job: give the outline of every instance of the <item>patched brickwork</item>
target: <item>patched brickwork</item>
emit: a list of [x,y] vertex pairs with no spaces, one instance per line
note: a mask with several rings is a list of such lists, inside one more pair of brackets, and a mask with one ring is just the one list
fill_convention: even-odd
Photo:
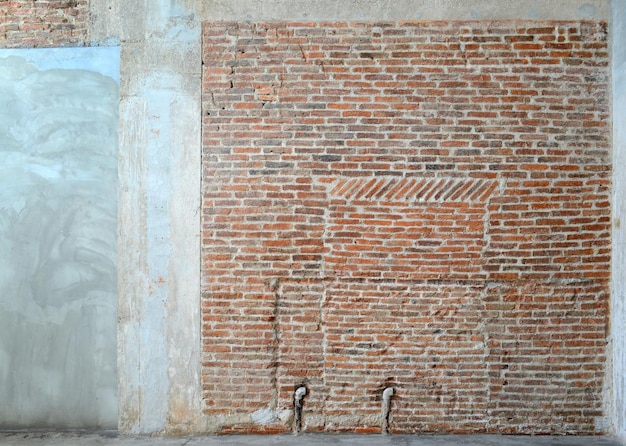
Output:
[[306,384],[305,430],[379,432],[381,393],[389,385],[398,390],[392,401],[391,431],[400,432],[598,433],[605,363],[610,249],[610,171],[607,28],[603,22],[219,23],[204,23],[202,286],[204,411],[227,432],[281,432],[290,428],[283,409],[292,409],[294,388]]
[[20,0],[12,1],[2,0],[0,4],[0,47],[9,48],[49,47],[70,46],[84,46],[87,42],[88,16],[88,0]]

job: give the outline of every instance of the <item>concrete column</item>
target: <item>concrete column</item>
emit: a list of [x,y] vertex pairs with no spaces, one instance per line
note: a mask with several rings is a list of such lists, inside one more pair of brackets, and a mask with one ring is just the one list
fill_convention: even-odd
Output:
[[626,4],[621,0],[613,0],[612,25],[612,35],[613,131],[613,226],[612,241],[613,245],[612,268],[611,336],[613,352],[612,422],[617,435],[622,441],[626,441],[626,405],[624,399],[626,388],[626,229],[626,162],[626,45]]
[[184,434],[199,431],[200,405],[200,321],[199,317],[200,265],[199,225],[201,154],[200,120],[201,116],[201,29],[194,16],[170,0],[134,0],[125,3],[121,16],[121,56],[119,249],[119,329],[118,340],[120,432],[137,434]]

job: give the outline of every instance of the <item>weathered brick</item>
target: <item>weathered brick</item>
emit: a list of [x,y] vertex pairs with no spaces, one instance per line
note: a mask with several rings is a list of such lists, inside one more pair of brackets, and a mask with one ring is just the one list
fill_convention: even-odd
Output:
[[18,0],[9,2],[5,1],[0,2],[0,47],[9,48],[53,47],[66,46],[83,46],[87,44],[87,33],[89,21],[88,0],[69,0],[42,2],[34,2],[30,0]]
[[[295,387],[307,385],[307,430],[376,432],[382,389],[394,385],[392,432],[597,433],[596,418],[601,416],[610,257],[610,143],[606,25],[600,22],[442,22],[385,23],[204,23],[203,133],[203,382],[206,415],[249,414],[260,408],[290,409]],[[247,424],[224,426],[224,432],[283,431],[284,424]]]

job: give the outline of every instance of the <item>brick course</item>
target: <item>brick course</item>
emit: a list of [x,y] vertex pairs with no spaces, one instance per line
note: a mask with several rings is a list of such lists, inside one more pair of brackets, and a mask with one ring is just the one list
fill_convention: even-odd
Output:
[[203,148],[202,287],[204,412],[223,425],[223,432],[280,432],[289,429],[288,422],[275,420],[260,424],[235,418],[266,408],[278,411],[291,408],[294,388],[303,384],[311,390],[305,400],[304,422],[307,430],[378,432],[382,389],[393,385],[391,430],[399,432],[596,433],[602,412],[610,253],[610,170],[607,27],[603,22],[409,22],[405,23],[207,22],[203,29]]
[[0,47],[14,48],[82,46],[87,45],[87,35],[89,14],[88,7],[88,0],[18,0],[14,1],[0,0]]

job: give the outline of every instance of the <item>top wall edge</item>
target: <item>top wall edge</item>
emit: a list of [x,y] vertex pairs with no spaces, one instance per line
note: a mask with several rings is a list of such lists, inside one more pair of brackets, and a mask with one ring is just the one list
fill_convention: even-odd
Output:
[[383,21],[418,20],[436,21],[473,20],[610,20],[611,14],[610,0],[418,0],[228,0],[179,0],[188,8],[194,11],[201,21],[259,21],[284,20],[331,21]]

